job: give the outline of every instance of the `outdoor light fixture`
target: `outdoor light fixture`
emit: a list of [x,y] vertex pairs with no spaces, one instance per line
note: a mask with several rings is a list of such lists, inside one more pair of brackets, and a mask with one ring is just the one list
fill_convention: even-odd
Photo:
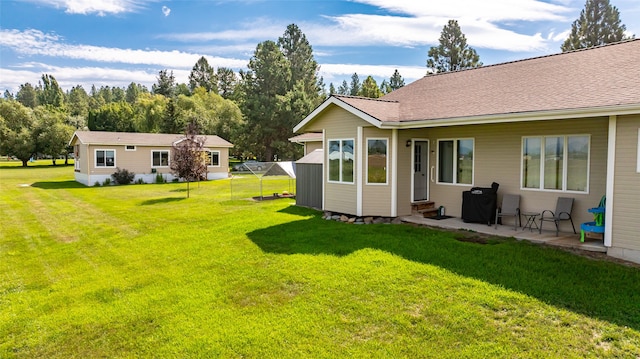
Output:
[[407,139],[406,146],[407,147],[411,147],[412,142],[413,141],[409,139],[408,141]]

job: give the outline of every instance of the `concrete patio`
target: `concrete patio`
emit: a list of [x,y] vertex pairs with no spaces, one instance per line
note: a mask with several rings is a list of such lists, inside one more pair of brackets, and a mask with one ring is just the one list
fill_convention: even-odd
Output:
[[[601,252],[606,253],[607,249],[604,245],[602,240],[586,238],[584,243],[580,242],[580,229],[578,223],[575,223],[578,234],[573,234],[569,226],[569,232],[559,232],[559,236],[556,236],[553,224],[546,224],[541,234],[535,227],[531,230],[518,227],[515,231],[512,224],[498,225],[496,230],[494,225],[489,226],[485,224],[475,223],[466,223],[460,218],[455,217],[438,220],[426,218],[421,215],[412,215],[399,218],[404,222],[423,225],[438,228],[473,231],[479,233],[503,237],[512,237],[517,239],[530,241],[536,243],[595,252]],[[563,223],[561,229],[566,231],[566,224]]]

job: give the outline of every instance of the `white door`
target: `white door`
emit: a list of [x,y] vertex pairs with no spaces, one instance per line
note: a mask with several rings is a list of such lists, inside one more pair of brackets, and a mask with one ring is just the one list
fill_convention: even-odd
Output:
[[419,201],[428,199],[428,141],[417,140],[413,142],[413,201]]

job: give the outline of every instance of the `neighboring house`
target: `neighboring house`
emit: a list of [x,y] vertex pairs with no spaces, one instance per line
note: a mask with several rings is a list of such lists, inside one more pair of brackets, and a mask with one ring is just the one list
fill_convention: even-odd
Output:
[[[324,150],[323,209],[361,216],[399,216],[412,214],[412,203],[429,200],[446,207],[447,214],[461,214],[462,192],[475,186],[488,187],[494,181],[499,183],[499,200],[505,193],[520,194],[522,211],[554,210],[557,196],[574,197],[573,217],[578,231],[580,223],[594,220],[587,210],[597,205],[603,195],[607,195],[605,244],[610,255],[640,262],[640,171],[640,39],[600,47],[448,73],[429,75],[378,99],[371,99],[333,95],[293,128],[296,133],[321,132]],[[562,222],[561,231],[571,231],[570,224]]]
[[[125,169],[135,173],[135,181],[141,179],[145,182],[152,183],[156,181],[156,175],[161,174],[168,182],[174,179],[170,169],[170,162],[172,158],[172,145],[185,139],[185,135],[171,134],[160,134],[90,131],[76,131],[69,142],[73,149],[75,160],[75,180],[88,186],[103,182],[115,172],[116,168]],[[228,158],[229,148],[234,146],[227,141],[215,135],[201,135],[206,139],[205,146],[208,156],[208,179],[219,179],[228,177],[229,162]]]
[[300,144],[304,146],[304,152],[303,156],[305,156],[317,149],[322,149],[322,133],[305,133],[289,138],[290,143],[291,142]]

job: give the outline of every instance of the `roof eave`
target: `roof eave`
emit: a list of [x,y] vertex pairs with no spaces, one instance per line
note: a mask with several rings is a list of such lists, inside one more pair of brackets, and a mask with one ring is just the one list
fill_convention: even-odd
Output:
[[382,129],[405,129],[424,128],[448,126],[471,125],[516,122],[521,122],[581,118],[636,114],[640,113],[640,103],[632,104],[574,109],[553,110],[516,113],[495,114],[487,115],[461,117],[398,122],[382,122],[378,127]]

